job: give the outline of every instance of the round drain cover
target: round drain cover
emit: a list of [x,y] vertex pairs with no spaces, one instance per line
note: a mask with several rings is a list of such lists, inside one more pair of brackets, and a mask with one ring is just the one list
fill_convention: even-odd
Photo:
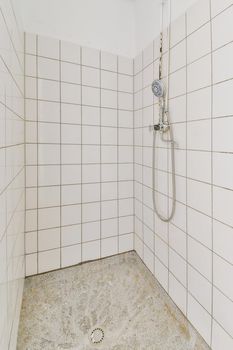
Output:
[[102,342],[104,338],[104,331],[100,328],[96,328],[91,332],[91,336],[90,336],[92,343],[97,344]]

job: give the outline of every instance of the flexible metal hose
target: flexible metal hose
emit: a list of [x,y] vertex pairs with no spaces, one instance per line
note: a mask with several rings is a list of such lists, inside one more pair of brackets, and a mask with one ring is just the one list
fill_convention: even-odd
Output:
[[155,152],[156,146],[156,135],[157,131],[155,130],[154,129],[153,136],[153,140],[152,171],[152,186],[153,190],[152,191],[154,211],[163,222],[169,222],[173,217],[175,213],[176,203],[176,191],[175,170],[175,157],[174,146],[173,133],[170,125],[170,140],[167,141],[165,140],[162,141],[170,143],[171,155],[171,162],[172,170],[171,168],[172,180],[172,204],[171,213],[166,217],[161,214],[158,209],[157,206],[155,195],[156,189],[155,191],[156,179],[156,173],[155,169],[156,161],[156,150]]

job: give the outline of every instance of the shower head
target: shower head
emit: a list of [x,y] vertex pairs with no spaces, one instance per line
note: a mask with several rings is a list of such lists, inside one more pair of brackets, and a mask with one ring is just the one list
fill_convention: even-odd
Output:
[[159,98],[162,98],[164,95],[164,86],[162,81],[160,80],[154,80],[152,84],[152,91],[155,96]]

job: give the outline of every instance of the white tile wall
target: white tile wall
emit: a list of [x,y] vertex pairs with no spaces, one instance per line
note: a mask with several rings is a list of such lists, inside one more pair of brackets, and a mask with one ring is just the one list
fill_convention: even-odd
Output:
[[26,163],[27,174],[26,183],[27,190],[26,257],[26,274],[31,275],[126,251],[133,249],[133,213],[133,105],[133,64],[132,60],[65,42],[26,33],[25,38],[26,45],[25,57],[28,86],[26,90],[26,127],[27,132],[26,147],[27,152]]
[[[135,249],[148,267],[178,306],[187,316],[213,350],[231,349],[233,345],[232,313],[233,303],[233,275],[232,266],[233,222],[232,217],[233,197],[232,193],[233,185],[232,180],[233,176],[232,141],[233,120],[232,95],[233,74],[231,61],[233,56],[232,33],[232,1],[200,0],[171,25],[170,101],[169,106],[174,138],[177,143],[175,151],[177,195],[175,216],[170,224],[163,223],[153,212],[152,199],[152,136],[147,128],[158,120],[158,101],[152,98],[150,87],[153,77],[158,78],[157,38],[154,42],[154,56],[152,61],[148,60],[151,45],[136,57],[134,63],[134,153],[135,207]],[[156,166],[157,172],[157,199],[160,211],[168,213],[170,201],[167,196],[169,189],[170,151],[160,142],[155,146],[158,153]],[[150,66],[153,60],[154,75]],[[164,56],[164,65],[168,58]]]
[[[11,1],[6,0],[1,2],[0,9],[0,31],[1,35],[0,58],[0,80],[1,84],[0,105],[0,350],[12,350],[16,349],[17,334],[23,288],[24,274],[24,233],[25,187],[24,178],[25,174],[24,161],[24,52],[24,37],[20,25],[17,21]],[[32,234],[29,240],[27,250],[34,250],[33,239]],[[28,62],[28,69],[33,70],[33,62]],[[33,128],[29,129],[33,132]]]

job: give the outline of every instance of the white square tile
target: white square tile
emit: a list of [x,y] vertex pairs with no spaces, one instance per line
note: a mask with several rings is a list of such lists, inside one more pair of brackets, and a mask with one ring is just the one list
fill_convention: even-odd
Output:
[[107,71],[101,70],[101,86],[104,90],[105,89],[117,90],[117,73],[115,73]]
[[127,217],[123,217],[119,218],[119,234],[124,234],[133,232],[134,228],[133,216],[125,216]]
[[233,170],[232,165],[233,159],[233,155],[229,153],[214,153],[213,156],[213,183],[218,186],[224,187],[232,190],[233,188],[233,176],[232,178]]
[[67,186],[62,186],[61,201],[62,205],[66,205],[77,204],[81,203],[81,185],[65,185]]
[[233,310],[233,303],[219,291],[215,288],[214,287],[213,302],[213,316],[223,328],[224,329],[230,334],[232,334],[233,332],[232,316]]
[[33,100],[25,99],[25,119],[29,121],[36,121],[37,119],[37,101]]
[[173,274],[183,286],[186,286],[187,282],[186,277],[187,277],[187,273],[186,268],[187,270],[187,264],[185,260],[174,251],[171,249],[169,249],[169,258],[170,270]]
[[87,86],[96,87],[100,87],[100,70],[98,69],[87,67],[83,66],[82,69],[82,84]]
[[26,255],[25,258],[25,268],[26,276],[36,275],[37,273],[37,255],[36,253],[34,254]]
[[214,254],[213,257],[213,272],[214,270],[213,277],[213,282],[216,287],[222,291],[222,293],[232,300],[233,294],[233,283],[232,278],[229,277],[232,276],[233,270],[233,269],[232,265],[221,258]]
[[98,221],[94,222],[86,223],[82,224],[82,242],[87,242],[100,239],[100,221]]
[[188,83],[187,87],[189,92],[203,88],[209,86],[211,83],[211,59],[210,55],[208,55],[193,63],[188,66],[188,78],[187,76]]
[[187,204],[191,207],[200,211],[207,215],[211,215],[211,186],[208,184],[191,180],[188,180],[187,195]]
[[100,66],[100,51],[92,48],[88,48],[84,47],[82,49],[82,64],[88,66],[99,68]]
[[70,63],[62,62],[61,65],[61,81],[69,83],[80,84],[81,82],[81,67],[78,65]]
[[233,114],[233,101],[231,98],[232,91],[233,87],[233,80],[231,80],[213,86],[213,117],[229,116]]
[[118,219],[114,218],[112,219],[107,219],[102,221],[101,224],[101,237],[104,238],[110,237],[113,236],[117,236],[118,234]]
[[78,85],[66,83],[61,83],[61,101],[67,103],[80,104],[81,102],[81,87]]
[[199,303],[210,313],[211,313],[212,293],[212,288],[211,283],[206,280],[203,276],[190,266],[188,266],[188,285],[189,291],[192,295],[192,296],[196,298]]
[[233,340],[230,336],[230,335],[226,333],[222,327],[215,321],[213,321],[213,329],[212,342],[212,346],[213,350],[217,350],[222,348],[222,347],[226,350],[231,350],[233,347]]
[[37,252],[37,231],[35,231],[31,232],[25,233],[25,253],[28,254],[34,253]]
[[40,229],[44,229],[56,227],[60,226],[60,207],[56,207],[52,208],[48,208],[40,209],[38,211],[38,228]]
[[82,124],[85,125],[100,125],[100,109],[101,108],[97,107],[82,106]]
[[26,33],[25,36],[25,52],[28,54],[32,54],[36,55],[36,44],[37,46],[36,42],[37,38],[35,34],[30,33]]
[[38,98],[41,100],[53,101],[58,102],[60,99],[60,92],[59,83],[54,81],[46,80],[42,79],[38,79]]
[[117,199],[117,182],[112,182],[110,183],[102,183],[101,186],[101,200],[110,200]]
[[45,123],[39,122],[38,125],[38,142],[41,143],[45,143],[49,144],[56,143],[60,143],[60,124],[52,123]]
[[213,200],[214,198],[213,205],[213,210],[214,218],[218,219],[218,220],[231,226],[233,226],[232,208],[233,202],[233,192],[224,188],[214,187],[213,190]]
[[38,255],[38,272],[41,273],[53,270],[59,269],[60,267],[60,249],[55,249],[50,251],[40,252]]
[[42,230],[38,231],[38,249],[39,251],[43,251],[52,249],[59,248],[60,246],[60,228],[55,228],[57,229]]
[[60,121],[60,104],[57,102],[38,101],[38,120],[42,122],[50,122],[59,123]]
[[207,343],[208,344],[210,344],[211,332],[211,317],[203,307],[189,294],[188,297],[188,317],[191,322],[197,330]]
[[62,209],[61,216],[61,224],[65,226],[67,225],[80,224],[81,222],[81,205],[77,204],[77,205],[64,206],[60,209]]
[[82,202],[85,203],[92,202],[96,202],[100,200],[100,184],[84,184],[86,185],[82,185]]
[[131,75],[133,75],[133,60],[129,58],[121,56],[119,56],[118,59],[118,72],[121,73]]
[[229,79],[232,79],[233,75],[233,68],[231,63],[233,58],[233,43],[231,43],[227,45],[218,50],[213,53],[213,82],[216,83]]
[[172,22],[171,27],[171,39],[170,37],[171,43],[171,47],[173,46],[185,38],[186,34],[186,22],[185,15],[182,15]]
[[69,247],[65,247],[61,249],[61,265],[62,267],[66,267],[78,264],[81,262],[81,246],[79,243],[78,245],[74,245]]
[[51,59],[44,58],[38,57],[38,77],[44,79],[50,79],[58,81],[60,77],[60,72],[59,61]]
[[59,206],[60,204],[60,187],[58,186],[53,186],[49,187],[40,187],[38,190],[38,207],[41,208],[48,207]]
[[118,253],[118,238],[116,237],[110,237],[112,238],[102,239],[101,242],[101,257],[104,257],[114,255]]
[[81,144],[81,126],[77,125],[63,124],[61,127],[61,143],[66,144]]
[[60,146],[58,145],[54,145],[40,144],[38,147],[38,164],[40,165],[44,165],[46,164],[50,165],[55,164],[59,164],[60,162]]
[[36,80],[35,78],[27,77],[25,79],[25,96],[26,98],[37,99],[37,87]]
[[25,54],[25,75],[27,76],[36,77],[37,73],[36,58],[36,56],[32,55]]
[[101,167],[101,180],[102,182],[109,181],[117,181],[117,165],[115,164],[102,164]]
[[185,66],[186,64],[186,45],[185,41],[182,41],[182,42],[178,44],[174,47],[171,50],[170,55],[171,53],[170,62],[170,71],[171,73]]
[[82,209],[82,222],[85,223],[85,222],[98,221],[100,220],[100,204],[98,203],[90,203],[86,204],[83,204]]
[[91,164],[85,165],[86,164],[82,165],[82,183],[87,183],[100,182],[100,165],[98,164],[91,165],[93,164]]
[[61,106],[61,121],[62,123],[81,124],[81,106],[79,105],[66,104],[62,103]]
[[73,43],[64,41],[61,41],[61,60],[78,64],[80,64],[80,51],[81,53],[80,46],[79,46]]
[[197,120],[209,118],[211,117],[211,88],[209,87],[188,94],[187,97],[187,119],[190,120]]
[[93,260],[101,258],[100,257],[100,241],[92,241],[94,242],[83,243],[82,246],[82,260],[85,261]]
[[61,244],[63,247],[66,246],[77,245],[75,244],[81,243],[81,225],[71,225],[73,226],[69,226],[61,227]]
[[102,88],[101,93],[101,106],[107,108],[117,108],[117,93],[116,91],[104,90]]
[[190,208],[188,208],[187,216],[187,220],[188,234],[201,243],[210,249],[211,249],[212,245],[212,223],[211,218],[201,213]]
[[123,235],[119,237],[119,253],[130,251],[134,249],[133,238],[134,234],[132,233],[124,235]]
[[[198,0],[193,6],[188,9],[187,14],[187,30],[188,34],[189,34],[197,29],[210,20],[210,4],[208,0]],[[200,10],[201,7],[201,12]]]
[[111,201],[109,201],[101,202],[101,218],[102,220],[112,218],[117,217],[117,201],[115,200]]
[[59,40],[43,36],[38,36],[38,55],[41,56],[42,56],[55,59],[59,59]]
[[117,144],[117,128],[107,127],[101,127],[101,144],[104,145],[111,145]]
[[214,252],[221,256],[232,264],[233,264],[232,248],[233,238],[233,230],[232,228],[221,223],[215,220],[213,222],[213,248]]
[[188,262],[197,270],[207,279],[211,282],[212,270],[212,255],[211,250],[210,250],[201,244],[189,237],[188,240]]
[[115,72],[117,71],[117,56],[113,54],[106,52],[101,52],[101,69],[103,69]]
[[[203,120],[199,121],[189,122],[187,125],[187,148],[190,149],[194,150],[211,151],[211,120]],[[197,137],[198,134],[198,139]]]
[[221,12],[229,6],[232,5],[232,0],[223,0],[220,2],[217,0],[212,0],[212,17],[216,16],[217,14]]
[[216,49],[232,41],[233,39],[232,19],[233,13],[233,8],[231,5],[231,7],[214,18],[212,22],[213,38],[213,49]]
[[179,281],[170,274],[169,277],[169,294],[178,307],[179,307],[184,314],[186,311],[186,299],[187,295],[186,290],[182,284],[178,282]]
[[26,232],[32,231],[36,231],[37,229],[37,210],[27,210],[26,213]]
[[100,147],[98,146],[86,145],[82,147],[82,159],[83,163],[99,163],[100,161]]
[[79,145],[62,145],[61,150],[61,162],[63,165],[65,164],[69,165],[74,164],[80,164],[81,162],[81,146]]
[[232,133],[231,131],[233,126],[233,118],[231,117],[227,117],[225,118],[218,118],[213,120],[213,150],[216,152],[232,152],[233,148],[233,144]]
[[133,95],[130,93],[119,92],[118,95],[118,103],[119,109],[121,109],[131,111],[133,110]]
[[82,129],[82,143],[85,144],[100,144],[100,127],[96,126],[83,126]]
[[169,230],[169,241],[171,248],[172,248],[180,255],[184,258],[186,258],[186,235],[183,231],[171,224],[170,223]]
[[40,186],[44,186],[59,185],[60,183],[60,167],[57,165],[51,165],[47,166],[47,165],[45,166],[38,166],[38,185]]
[[187,173],[188,177],[193,179],[210,183],[211,181],[211,153],[209,152],[189,151],[187,153]]
[[[186,90],[186,70],[184,69],[180,69],[180,70],[170,75],[170,96],[171,98],[176,97],[180,95],[185,94]],[[150,88],[150,92],[151,94],[151,90]]]
[[211,40],[210,23],[208,23],[202,27],[201,28],[190,35],[187,40],[187,62],[188,64],[196,60],[209,53],[210,53],[211,49]]
[[100,106],[100,89],[91,87],[82,86],[82,104],[90,106]]
[[62,165],[61,170],[61,176],[62,184],[64,185],[81,183],[81,165]]

